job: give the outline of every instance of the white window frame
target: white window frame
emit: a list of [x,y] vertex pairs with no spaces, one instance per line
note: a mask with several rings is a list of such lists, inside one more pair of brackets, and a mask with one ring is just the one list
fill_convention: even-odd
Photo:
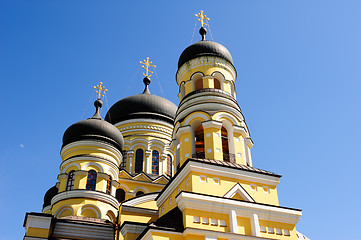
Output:
[[198,216],[194,216],[193,223],[200,223],[200,217]]
[[250,184],[250,187],[252,191],[257,191],[257,185],[254,184]]
[[[204,182],[207,183],[207,176],[203,175],[198,176],[200,177],[200,182]],[[204,180],[201,179],[204,178]]]

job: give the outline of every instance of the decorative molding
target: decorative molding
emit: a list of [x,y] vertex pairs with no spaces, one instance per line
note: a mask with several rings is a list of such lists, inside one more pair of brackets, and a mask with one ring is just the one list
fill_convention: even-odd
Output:
[[218,121],[211,120],[211,121],[202,122],[203,129],[213,128],[220,129],[222,128],[222,122]]
[[98,200],[109,204],[118,209],[119,203],[116,198],[111,195],[107,194],[103,192],[88,190],[70,190],[72,191],[67,191],[59,193],[52,198],[51,203],[52,206],[56,203],[60,201],[72,198],[84,198]]
[[231,198],[238,193],[239,193],[242,198],[247,201],[251,202],[255,202],[254,200],[247,192],[239,183],[235,184],[223,197],[227,198]]
[[132,233],[141,234],[147,227],[147,225],[144,225],[134,224],[126,222],[121,227],[120,231],[123,236],[123,237],[128,233]]
[[121,125],[123,125],[131,123],[131,124],[138,123],[155,123],[161,125],[163,125],[167,127],[172,129],[173,127],[174,126],[166,122],[160,120],[156,120],[147,118],[138,118],[136,119],[121,121],[114,125],[119,129],[120,127],[121,129]]
[[229,214],[233,210],[235,210],[237,216],[251,218],[253,214],[257,214],[260,220],[265,220],[285,223],[292,224],[296,224],[299,220],[302,214],[301,210],[286,208],[275,206],[242,201],[238,200],[212,196],[187,192],[181,192],[176,198],[177,205],[182,212],[185,209],[195,209],[199,211],[211,211],[215,213]]

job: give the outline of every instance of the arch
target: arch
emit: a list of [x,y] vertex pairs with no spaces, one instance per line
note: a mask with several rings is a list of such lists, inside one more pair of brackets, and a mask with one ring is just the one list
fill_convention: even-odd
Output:
[[166,173],[168,176],[172,176],[172,165],[173,167],[172,156],[169,154],[167,154],[167,169]]
[[224,75],[220,72],[218,71],[213,72],[212,74],[214,81],[214,88],[217,89],[223,90],[224,88],[223,89],[223,84],[225,79]]
[[200,72],[198,72],[194,73],[191,77],[191,79],[193,83],[193,90],[195,91],[203,88],[203,78],[204,74]]
[[127,192],[130,192],[130,190],[128,186],[124,184],[122,184],[120,183],[118,187],[118,188],[122,188],[123,189]]
[[159,174],[159,152],[157,150],[153,150],[152,153],[152,174],[160,175]]
[[138,148],[147,149],[148,147],[148,141],[146,140],[141,139],[137,139],[136,141],[140,141],[142,140],[146,143],[138,142],[134,143],[131,147],[131,148],[134,152],[134,149]]
[[109,221],[111,221],[114,225],[116,222],[116,218],[114,213],[110,210],[106,213],[107,218],[108,216]]
[[89,162],[85,164],[82,168],[82,170],[91,170],[91,168],[88,169],[88,167],[93,167],[95,171],[96,170],[98,172],[104,172],[104,170],[102,166],[98,163],[94,162]]
[[194,112],[189,115],[185,118],[185,120],[183,124],[183,126],[191,125],[191,122],[197,118],[199,118],[203,120],[204,121],[210,120],[210,115],[208,113],[204,112],[201,112],[197,111],[199,112]]
[[126,192],[121,188],[119,188],[116,190],[116,194],[115,196],[119,203],[120,203],[125,200],[126,196]]
[[73,170],[69,172],[67,180],[66,191],[73,190],[75,179],[75,171]]
[[107,194],[111,194],[112,182],[112,178],[110,175],[107,181],[106,192]]
[[[74,215],[74,211],[72,207],[73,206],[67,205],[65,205],[61,207],[55,212],[54,216],[57,218],[65,217],[68,216],[72,216]],[[67,211],[71,213],[70,214],[68,213],[67,212]]]
[[232,125],[238,125],[238,120],[231,114],[224,112],[219,112],[221,113],[217,113],[213,116],[214,118],[214,120],[223,121],[225,119],[229,120],[229,122],[230,120]]
[[229,158],[231,162],[235,162],[235,155],[234,138],[234,128],[232,124],[232,123],[227,120],[223,119],[222,122],[222,128],[226,129],[227,133],[228,143],[228,148]]
[[86,190],[94,190],[92,191],[96,190],[96,186],[97,172],[95,170],[92,170],[88,171],[87,179]]
[[96,206],[91,204],[87,204],[83,206],[78,210],[77,216],[81,216],[93,218],[101,218],[101,213],[100,209]]
[[106,169],[106,171],[112,178],[113,179],[118,179],[118,173],[116,173],[116,171],[112,168],[110,167]]
[[[81,167],[79,163],[74,162],[72,163],[71,163],[67,165],[62,169],[61,173],[65,173],[68,172],[68,169],[75,166],[76,169],[73,170],[82,170],[81,169]],[[72,170],[74,169],[70,169]]]
[[149,190],[144,187],[141,186],[136,188],[132,191],[135,192],[136,192],[140,190],[146,193],[149,193]]
[[139,173],[139,172],[143,171],[143,165],[144,153],[143,149],[137,149],[135,155],[135,167],[134,169],[135,173]]

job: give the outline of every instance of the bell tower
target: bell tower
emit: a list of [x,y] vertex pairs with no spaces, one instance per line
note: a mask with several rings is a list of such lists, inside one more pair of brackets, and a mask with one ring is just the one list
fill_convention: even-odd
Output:
[[230,52],[225,47],[218,43],[211,41],[207,41],[205,38],[207,31],[205,27],[206,23],[205,20],[209,20],[201,11],[197,16],[202,25],[199,32],[202,37],[202,40],[186,48],[182,53],[179,59],[176,80],[179,87],[179,105],[175,120],[175,126],[173,134],[173,149],[177,156],[176,168],[178,168],[189,158],[202,158],[219,160],[252,166],[252,162],[250,150],[253,145],[247,126],[240,108],[236,100],[235,83],[237,75]]

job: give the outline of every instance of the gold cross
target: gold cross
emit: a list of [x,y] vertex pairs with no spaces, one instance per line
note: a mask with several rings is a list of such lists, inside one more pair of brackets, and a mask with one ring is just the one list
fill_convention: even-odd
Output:
[[206,20],[210,20],[210,19],[206,17],[207,16],[203,14],[203,10],[200,10],[200,13],[196,14],[195,15],[201,23],[203,28],[204,25],[208,25],[203,21]]
[[[153,74],[153,72],[149,70],[149,66],[153,67],[155,68],[156,66],[155,65],[151,65],[152,62],[149,61],[149,57],[148,56],[146,60],[143,61],[145,62],[139,61],[140,64],[142,64],[142,69],[143,67],[146,71],[147,72],[142,74],[146,77],[151,77],[151,75],[152,74]],[[150,74],[148,73],[152,73],[151,74]]]
[[96,93],[98,93],[98,99],[102,98],[101,97],[101,96],[105,97],[104,96],[102,93],[102,91],[107,92],[105,91],[109,91],[104,87],[102,82],[100,82],[100,84],[96,86],[93,86],[94,89],[97,89]]

